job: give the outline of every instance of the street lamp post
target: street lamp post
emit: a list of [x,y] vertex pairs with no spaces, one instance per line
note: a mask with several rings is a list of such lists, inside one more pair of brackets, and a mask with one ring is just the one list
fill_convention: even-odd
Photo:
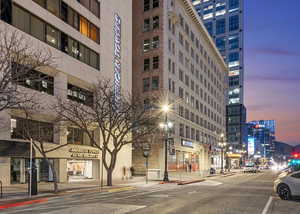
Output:
[[169,120],[168,119],[169,105],[164,105],[162,108],[162,110],[165,114],[165,120],[164,124],[160,124],[160,127],[163,128],[164,128],[165,134],[165,163],[164,176],[163,181],[167,182],[169,181],[168,174],[168,143],[169,133],[169,129],[172,128],[172,123],[167,121]]
[[221,174],[225,173],[224,172],[224,166],[223,168],[224,164],[223,162],[224,158],[224,149],[226,146],[226,142],[224,142],[224,134],[222,133],[220,137],[221,137],[221,142],[220,140],[219,146],[221,149]]

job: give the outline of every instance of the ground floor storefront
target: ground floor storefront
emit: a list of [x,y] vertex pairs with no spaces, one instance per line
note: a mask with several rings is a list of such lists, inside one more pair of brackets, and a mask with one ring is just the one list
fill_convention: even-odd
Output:
[[[100,181],[101,178],[105,184],[106,178],[106,172],[101,161],[101,153],[99,149],[87,146],[73,145],[69,145],[58,150],[48,154],[48,163],[46,159],[42,158],[38,152],[33,150],[33,167],[35,167],[37,171],[37,182],[53,182],[54,176],[53,171],[49,165],[49,163],[54,167],[57,177],[58,182],[63,183],[72,183],[90,181]],[[30,150],[29,143],[23,142],[8,142],[1,142],[0,161],[0,179],[5,187],[6,186],[16,184],[28,183],[30,168]],[[129,178],[129,174],[131,165],[131,156],[126,155],[131,152],[131,148],[127,147],[125,151],[120,151],[119,157],[113,175],[113,180],[120,180],[125,178],[124,170],[126,174],[126,178]],[[17,148],[23,148],[21,149],[15,149]]]
[[[208,175],[211,166],[211,162],[210,146],[207,144],[203,144],[197,143],[183,139],[179,138],[174,140],[175,142],[173,148],[170,144],[168,147],[168,154],[167,158],[168,164],[168,169],[170,172],[187,173],[197,173],[201,175]],[[151,149],[148,159],[148,173],[150,178],[157,179],[161,179],[163,175],[165,164],[165,148],[163,143],[161,144],[155,144]],[[136,175],[145,175],[147,170],[146,159],[143,155],[142,149],[135,149],[133,152],[133,165],[134,171]]]

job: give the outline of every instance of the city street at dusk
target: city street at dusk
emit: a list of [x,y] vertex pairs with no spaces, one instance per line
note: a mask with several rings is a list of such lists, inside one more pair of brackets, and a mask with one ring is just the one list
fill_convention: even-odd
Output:
[[[152,183],[147,185],[137,184],[135,190],[130,190],[111,193],[100,193],[95,189],[85,193],[69,194],[63,196],[48,198],[46,202],[15,208],[9,208],[2,211],[7,214],[32,214],[30,213],[57,214],[64,213],[69,214],[92,213],[90,214],[107,213],[121,214],[124,213],[147,214],[154,213],[167,213],[180,214],[184,213],[215,214],[293,214],[299,214],[300,203],[296,201],[282,201],[274,194],[273,189],[274,172],[268,172],[253,174],[246,174],[240,173],[232,176],[224,177],[216,177],[210,178],[203,182],[185,185],[169,184],[156,184]],[[271,203],[267,203],[271,199]]]
[[300,79],[299,0],[276,1],[272,0],[0,0],[0,213],[13,214],[195,214],[300,214],[300,102],[299,95]]

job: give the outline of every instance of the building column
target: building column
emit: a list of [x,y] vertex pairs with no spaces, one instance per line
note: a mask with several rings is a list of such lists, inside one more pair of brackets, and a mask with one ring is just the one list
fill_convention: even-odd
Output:
[[5,186],[9,186],[10,185],[10,181],[11,177],[10,179],[11,174],[10,170],[11,158],[7,157],[0,157],[0,179],[2,182],[4,187]]

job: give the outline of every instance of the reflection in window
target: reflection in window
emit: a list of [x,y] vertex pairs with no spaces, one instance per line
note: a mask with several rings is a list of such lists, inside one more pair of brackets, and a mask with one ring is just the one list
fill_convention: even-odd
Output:
[[159,77],[152,77],[152,90],[157,90],[159,87]]
[[52,13],[57,16],[59,16],[60,8],[59,10],[60,6],[60,0],[47,0],[47,10],[48,10]]
[[230,16],[229,19],[229,31],[234,31],[239,29],[239,15],[233,15],[235,16]]
[[59,47],[58,43],[59,45],[59,31],[56,30],[56,29],[49,25],[47,25],[46,30],[46,39],[47,43],[53,46],[58,48]]
[[231,50],[240,48],[239,47],[239,35],[237,34],[233,35],[232,35],[228,37],[228,42],[230,51]]

